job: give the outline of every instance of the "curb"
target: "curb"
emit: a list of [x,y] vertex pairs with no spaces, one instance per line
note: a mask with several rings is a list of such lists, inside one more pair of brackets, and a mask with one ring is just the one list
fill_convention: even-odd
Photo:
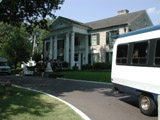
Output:
[[[90,118],[77,108],[71,104],[59,98],[49,94],[45,92],[40,91],[29,88],[24,87],[12,84],[12,85],[16,87],[25,89],[37,92],[44,94],[56,99],[65,104],[68,106],[78,114],[85,120],[92,120]],[[0,82],[0,83],[4,83],[5,82]]]

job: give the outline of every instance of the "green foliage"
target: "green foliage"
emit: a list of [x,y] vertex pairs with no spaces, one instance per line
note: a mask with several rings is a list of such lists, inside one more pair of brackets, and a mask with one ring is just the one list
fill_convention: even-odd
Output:
[[111,80],[111,72],[104,72],[100,71],[102,72],[97,72],[83,71],[70,71],[66,72],[59,72],[64,75],[63,77],[65,78],[79,80],[96,81],[99,82],[109,82],[110,84]]
[[86,65],[82,65],[82,70],[88,70],[92,69],[92,66],[89,64],[84,64]]
[[2,56],[8,59],[10,64],[15,66],[14,67],[16,68],[18,63],[21,63],[23,61],[27,61],[31,54],[31,44],[29,40],[29,33],[28,35],[23,27],[19,28],[7,26],[5,27],[8,28],[10,27],[12,29],[7,29],[4,34],[3,31],[4,30],[0,30],[1,35],[3,33],[3,39],[1,36],[1,40],[2,42],[1,47],[0,56]]
[[20,69],[13,69],[11,70],[11,74],[18,74],[23,71],[23,68],[18,68]]
[[98,70],[111,70],[111,62],[106,62],[108,63],[95,63],[92,65],[88,64],[82,65],[82,70],[93,70],[91,69]]
[[64,68],[68,68],[69,67],[69,63],[67,62],[63,62],[62,67]]
[[72,69],[73,70],[78,70],[78,67],[77,66],[73,66]]
[[93,65],[93,69],[111,69],[111,63],[109,62],[107,63],[94,63]]
[[[42,29],[38,26],[34,28],[32,34],[31,35],[32,43],[34,39],[35,40],[35,44],[37,44],[33,47],[35,47],[34,50],[35,48],[34,53],[42,54],[43,52],[43,39],[44,39],[49,36],[49,34],[50,32],[44,29]],[[53,23],[55,19],[50,20],[52,19],[46,19],[47,21],[47,25],[48,27]]]
[[53,11],[59,10],[60,9],[60,5],[63,4],[64,0],[2,0],[2,2],[0,2],[0,22],[3,22],[9,24],[13,26],[17,26],[20,27],[23,22],[27,28],[27,30],[31,32],[36,26],[40,26],[40,28],[47,29],[47,27],[48,29],[47,22],[46,18],[48,18],[46,17],[55,18],[55,16]]
[[35,67],[36,67],[38,72],[45,72],[45,67],[43,63],[37,63]]
[[40,60],[41,62],[41,54],[37,53],[34,53],[32,60],[33,59],[37,64]]
[[4,120],[54,120],[82,120],[82,118],[74,111],[69,107],[56,99],[44,94],[36,92],[15,87],[12,87],[13,92],[12,96],[6,97],[4,94],[5,86],[0,84],[0,118]]

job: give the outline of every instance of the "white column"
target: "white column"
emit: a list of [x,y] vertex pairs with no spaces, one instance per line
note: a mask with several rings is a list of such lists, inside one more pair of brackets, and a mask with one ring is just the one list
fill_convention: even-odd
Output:
[[65,62],[68,62],[69,64],[69,33],[66,34],[65,45],[64,54],[64,58]]
[[81,70],[81,53],[79,53],[78,56],[78,69]]
[[57,59],[57,36],[55,36],[54,39],[54,59]]
[[70,68],[71,68],[71,70],[74,65],[74,59],[75,47],[74,49],[75,45],[75,33],[73,31],[71,34],[71,55]]
[[160,120],[160,95],[158,95],[158,120]]
[[88,64],[88,35],[86,35],[85,38],[85,64]]
[[52,58],[53,46],[53,40],[51,36],[50,39],[50,47],[49,56],[49,60],[53,59]]
[[46,41],[44,41],[44,55],[43,57],[45,60],[46,56]]

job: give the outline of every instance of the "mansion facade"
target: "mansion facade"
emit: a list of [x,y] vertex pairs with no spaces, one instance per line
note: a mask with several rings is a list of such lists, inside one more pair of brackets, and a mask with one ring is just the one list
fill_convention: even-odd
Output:
[[87,23],[83,23],[66,18],[62,17],[58,17],[51,26],[50,29],[50,35],[43,41],[44,43],[44,59],[49,58],[49,60],[52,59],[60,60],[69,63],[71,70],[74,65],[75,65],[75,60],[77,64],[79,69],[81,69],[81,66],[85,64],[93,64],[97,62],[108,62],[112,60],[112,53],[113,45],[115,41],[115,37],[120,34],[122,34],[139,29],[146,27],[152,26],[153,24],[145,10],[143,10],[131,13],[130,14],[128,10],[120,10],[122,11],[118,11],[118,15],[113,17]]

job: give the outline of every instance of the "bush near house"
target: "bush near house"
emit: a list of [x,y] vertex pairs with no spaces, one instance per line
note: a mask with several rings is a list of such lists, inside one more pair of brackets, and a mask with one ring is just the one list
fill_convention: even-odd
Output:
[[23,71],[23,68],[16,68],[18,69],[13,69],[11,70],[11,74],[18,74]]
[[95,63],[92,65],[88,64],[84,65],[82,65],[82,70],[90,70],[94,69],[95,70],[111,70],[111,62],[106,62],[108,63]]
[[89,64],[84,64],[86,65],[82,65],[82,70],[88,70],[92,69],[92,66]]

